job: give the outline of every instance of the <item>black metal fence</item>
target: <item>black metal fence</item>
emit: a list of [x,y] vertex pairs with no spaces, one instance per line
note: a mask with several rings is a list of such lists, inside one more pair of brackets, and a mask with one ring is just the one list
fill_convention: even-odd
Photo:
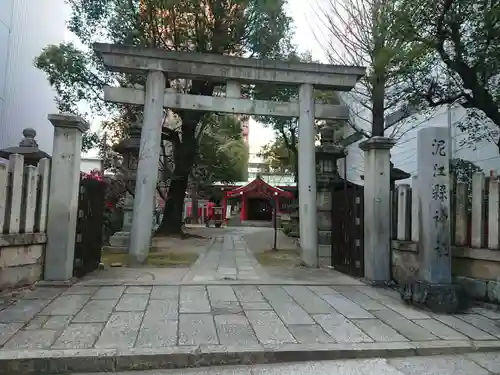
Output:
[[78,205],[78,213],[76,229],[74,269],[74,276],[81,277],[98,268],[100,261],[103,238],[104,213],[106,184],[102,181],[90,178],[82,177],[80,183]]
[[344,273],[357,277],[362,277],[364,274],[364,222],[363,187],[349,182],[343,184],[335,187],[332,191],[332,237],[331,242],[332,266]]

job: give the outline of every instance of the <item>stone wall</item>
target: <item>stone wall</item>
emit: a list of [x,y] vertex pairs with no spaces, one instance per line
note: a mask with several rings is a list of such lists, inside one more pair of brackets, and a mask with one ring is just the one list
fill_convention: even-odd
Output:
[[[450,199],[453,204],[450,213],[450,218],[453,224],[450,235],[452,272],[455,282],[462,284],[472,297],[484,301],[500,303],[500,230],[498,225],[500,216],[500,176],[492,173],[487,178],[481,171],[472,175],[471,187],[451,176],[450,185],[454,187],[450,192]],[[393,210],[392,275],[395,280],[401,283],[413,279],[417,279],[419,275],[420,262],[418,248],[419,239],[421,233],[420,223],[430,223],[435,217],[425,218],[420,218],[421,212],[418,201],[419,195],[423,195],[422,186],[432,185],[421,181],[422,176],[413,176],[412,187],[403,184],[398,186],[394,194]]]
[[[452,247],[452,271],[455,282],[461,283],[470,295],[476,299],[488,302],[500,303],[500,252],[487,249],[478,249],[463,247]],[[420,265],[418,254],[418,244],[411,241],[406,241],[392,240],[392,273],[394,280],[401,284],[418,278],[418,272]]]
[[47,209],[49,187],[50,161],[46,159],[41,159],[38,165],[25,165],[24,156],[17,154],[12,154],[8,163],[0,163],[0,291],[6,289],[29,285],[41,279],[43,272],[46,242],[47,242],[46,227],[48,208]]
[[24,286],[32,284],[41,279],[43,272],[43,267],[46,239],[46,233],[28,233],[22,234],[6,234],[0,235],[0,290]]

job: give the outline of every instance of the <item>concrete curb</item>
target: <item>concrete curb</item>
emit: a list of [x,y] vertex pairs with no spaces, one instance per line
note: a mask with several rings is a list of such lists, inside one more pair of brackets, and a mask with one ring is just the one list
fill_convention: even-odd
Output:
[[315,281],[290,281],[276,280],[248,279],[246,280],[219,280],[197,281],[164,281],[160,280],[138,281],[134,280],[126,281],[102,280],[92,280],[82,281],[77,284],[78,286],[87,287],[120,286],[194,286],[217,285],[234,285],[281,286],[329,286],[362,287],[367,285],[354,283],[337,283],[330,281],[321,282]]
[[395,357],[443,355],[500,351],[500,341],[428,341],[418,342],[332,344],[327,345],[321,344],[308,345],[298,344],[285,344],[277,346],[258,346],[244,347],[213,345],[202,345],[198,347],[172,347],[145,349],[140,348],[123,350],[113,349],[52,350],[14,351],[0,350],[0,375],[26,375],[61,374],[87,372],[141,371],[159,369],[187,368],[222,365],[243,365],[290,362],[382,357],[387,358]]

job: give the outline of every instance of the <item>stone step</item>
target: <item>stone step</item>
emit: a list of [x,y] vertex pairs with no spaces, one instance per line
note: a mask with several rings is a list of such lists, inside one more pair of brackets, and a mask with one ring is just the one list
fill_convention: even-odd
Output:
[[258,345],[241,347],[235,346],[211,345],[131,349],[96,349],[48,350],[0,351],[0,374],[33,375],[52,374],[52,375],[73,373],[94,372],[142,371],[160,369],[201,367],[223,365],[246,365],[275,363],[385,357],[386,358],[461,354],[475,352],[493,352],[500,351],[500,341],[423,341],[421,342],[361,343],[339,344],[306,344]]

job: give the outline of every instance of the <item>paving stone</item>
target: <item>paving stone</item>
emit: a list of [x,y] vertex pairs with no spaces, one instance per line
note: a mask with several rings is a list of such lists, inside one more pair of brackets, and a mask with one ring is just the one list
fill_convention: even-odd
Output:
[[391,303],[387,302],[383,302],[387,307],[401,315],[407,319],[412,320],[422,319],[426,319],[430,318],[430,315],[424,312],[423,312],[411,307],[403,305],[404,304],[400,301],[396,301],[398,302]]
[[71,321],[73,317],[72,315],[67,316],[61,315],[57,315],[59,316],[50,316],[47,321],[42,328],[46,329],[50,329],[57,330],[64,329]]
[[254,302],[265,302],[265,300],[262,294],[259,289],[255,286],[234,286],[233,289],[238,299],[241,303]]
[[469,312],[482,315],[494,320],[500,320],[500,311],[497,311],[485,308],[478,307],[474,307],[469,310]]
[[212,314],[180,314],[179,327],[179,345],[189,345],[212,344],[218,344],[218,341]]
[[462,315],[457,315],[457,317],[474,326],[490,334],[495,336],[500,337],[500,326],[497,322],[486,317],[478,314],[464,314]]
[[371,313],[363,309],[358,305],[353,302],[347,298],[339,294],[338,295],[326,294],[321,296],[325,301],[337,311],[341,314],[350,319],[369,319],[374,317]]
[[426,329],[433,334],[438,337],[444,340],[468,340],[468,337],[455,330],[448,326],[443,323],[433,319],[425,319],[421,320],[414,320],[413,322],[422,327]]
[[500,373],[500,356],[498,352],[493,353],[476,353],[466,354],[466,358],[476,363],[493,373],[498,374]]
[[493,336],[454,316],[444,315],[439,315],[435,314],[434,318],[445,324],[449,326],[455,330],[469,337],[474,340],[496,340],[496,337]]
[[380,310],[378,311],[371,311],[375,316],[393,328],[407,338],[412,341],[418,341],[435,340],[438,338],[426,329],[416,324],[395,312],[391,310]]
[[383,304],[387,304],[401,303],[401,299],[399,293],[395,291],[391,290],[369,287],[371,286],[355,286],[354,288],[359,291],[370,297]]
[[159,299],[160,300],[178,300],[179,296],[179,287],[175,286],[153,286],[150,297],[151,300]]
[[332,307],[317,295],[313,292],[307,288],[303,286],[284,286],[283,288],[306,312],[310,314],[314,314],[331,313],[336,311]]
[[108,300],[90,300],[75,317],[72,322],[75,323],[105,323],[108,319],[117,303],[118,303],[118,299],[112,299]]
[[124,294],[119,301],[115,308],[116,311],[144,311],[148,303],[149,298],[149,294]]
[[243,302],[245,303],[241,303],[241,305],[244,311],[249,310],[273,310],[273,308],[266,302]]
[[18,322],[26,323],[30,321],[36,315],[50,303],[50,300],[41,300],[38,299],[34,300],[20,300],[0,312],[0,323],[14,323]]
[[137,340],[136,347],[145,348],[153,348],[177,345],[178,320],[175,320],[160,319],[155,321],[150,320],[143,322],[143,325],[140,330]]
[[99,288],[100,287],[94,286],[90,286],[74,285],[68,289],[63,293],[64,295],[73,294],[85,294],[92,295],[96,293]]
[[235,314],[242,313],[243,311],[242,307],[240,306],[239,302],[235,301],[213,301],[212,300],[211,305],[212,310],[211,311],[213,315]]
[[209,301],[207,292],[204,287],[194,286],[181,286],[180,299],[180,313],[210,313],[211,309]]
[[307,344],[324,343],[332,343],[336,341],[324,331],[321,326],[317,325],[289,325],[287,328],[299,343]]
[[271,286],[264,286],[259,288],[266,299],[286,325],[295,324],[314,324],[313,320],[302,307],[293,301],[285,292],[282,288]]
[[126,288],[124,293],[129,294],[147,294],[151,293],[152,287],[142,286],[130,286]]
[[116,312],[111,315],[95,345],[96,348],[132,348],[135,343],[143,317],[143,312]]
[[40,314],[43,315],[76,315],[89,299],[91,295],[65,295],[57,298],[50,303]]
[[358,320],[352,320],[352,322],[364,332],[377,342],[404,342],[409,340],[401,335],[396,331],[392,328],[381,321],[377,319],[360,319]]
[[20,330],[7,341],[2,349],[12,350],[23,349],[48,349],[52,344],[60,332],[55,330]]
[[359,291],[353,288],[346,289],[340,290],[340,293],[358,305],[362,308],[368,311],[375,310],[384,310],[388,308],[386,306],[378,302],[374,299]]
[[125,286],[104,286],[99,289],[92,297],[94,299],[117,299],[121,297],[124,292],[125,288]]
[[39,329],[43,328],[43,326],[49,318],[49,316],[37,315],[24,327],[24,330],[28,330]]
[[213,303],[215,301],[234,301],[234,302],[238,301],[234,292],[231,286],[226,286],[220,285],[222,286],[207,286],[207,289],[210,301]]
[[224,315],[218,315],[214,317],[216,329],[219,337],[220,344],[225,345],[245,345],[258,344],[258,341],[252,329],[250,324],[245,315],[231,314]]
[[274,311],[246,311],[247,318],[252,326],[259,341],[263,344],[295,343],[296,341],[278,316]]
[[373,342],[373,340],[347,319],[343,315],[335,313],[323,314],[313,315],[313,317],[318,324],[337,342],[342,343],[365,342]]
[[462,356],[438,356],[434,357],[415,357],[400,359],[389,359],[389,364],[401,371],[406,375],[485,375],[489,375],[489,372],[483,368]]
[[144,323],[147,324],[150,322],[153,323],[161,319],[168,320],[179,320],[178,301],[176,300],[163,300],[165,301],[157,300],[151,300],[148,305],[144,319]]
[[11,338],[17,332],[23,327],[24,323],[0,323],[0,346],[5,344],[5,342]]
[[24,299],[34,299],[51,300],[55,298],[61,294],[65,290],[62,288],[50,288],[38,287],[33,290],[26,293],[21,297]]
[[104,323],[87,323],[85,324],[70,324],[56,341],[52,347],[52,349],[85,349],[92,348],[104,326]]
[[308,290],[309,289],[321,297],[323,295],[339,295],[340,293],[332,288],[331,288],[327,286],[308,286]]

